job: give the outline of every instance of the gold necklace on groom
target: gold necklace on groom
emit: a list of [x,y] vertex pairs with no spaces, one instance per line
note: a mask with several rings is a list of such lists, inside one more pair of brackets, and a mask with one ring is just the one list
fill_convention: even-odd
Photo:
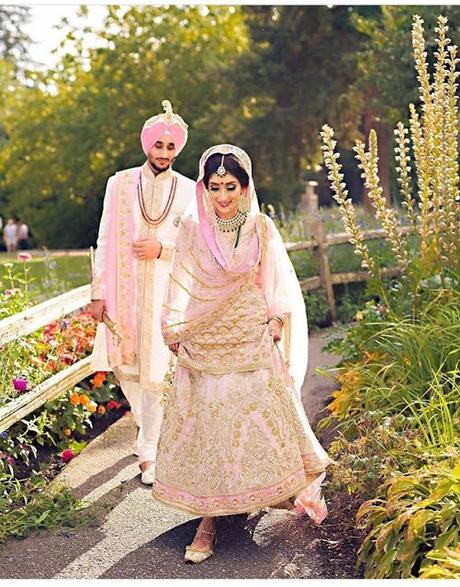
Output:
[[137,191],[139,204],[142,216],[147,223],[153,226],[158,226],[165,220],[168,215],[175,197],[176,190],[177,184],[177,177],[173,176],[170,190],[167,201],[163,210],[157,218],[150,217],[147,211],[145,201],[142,183],[142,177],[140,177],[137,187]]

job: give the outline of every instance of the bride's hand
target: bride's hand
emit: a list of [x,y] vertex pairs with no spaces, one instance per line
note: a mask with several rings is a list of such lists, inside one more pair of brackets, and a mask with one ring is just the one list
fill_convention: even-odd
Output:
[[179,346],[180,343],[174,343],[170,345],[168,345],[169,350],[174,354],[176,355],[178,354]]
[[271,336],[272,336],[275,343],[277,343],[280,339],[281,341],[282,330],[282,326],[279,320],[273,319],[268,322],[269,332]]

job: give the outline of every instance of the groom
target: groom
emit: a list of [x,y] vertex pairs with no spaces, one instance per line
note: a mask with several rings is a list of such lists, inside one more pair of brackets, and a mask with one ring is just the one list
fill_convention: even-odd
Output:
[[137,450],[143,483],[152,485],[154,477],[154,464],[162,414],[161,400],[164,377],[168,368],[170,353],[163,341],[160,324],[160,313],[173,257],[180,218],[195,196],[195,182],[172,169],[172,164],[185,145],[188,137],[187,125],[178,114],[173,113],[171,105],[166,99],[162,104],[165,112],[152,117],[145,122],[140,135],[142,147],[147,159],[143,165],[118,172],[108,180],[97,242],[94,273],[91,289],[90,312],[95,319],[102,321],[104,311],[116,323],[121,339],[112,336],[103,324],[99,324],[93,356],[107,356],[109,368],[113,370],[130,405],[138,427]]

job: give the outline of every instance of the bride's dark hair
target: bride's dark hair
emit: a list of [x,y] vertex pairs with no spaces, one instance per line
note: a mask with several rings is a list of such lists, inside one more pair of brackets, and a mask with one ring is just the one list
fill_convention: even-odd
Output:
[[[237,178],[243,188],[247,187],[249,184],[249,177],[247,173],[241,165],[237,157],[232,152],[224,155],[223,164],[227,172]],[[203,181],[206,188],[208,188],[210,176],[217,171],[222,162],[222,153],[215,153],[207,159],[205,164]]]

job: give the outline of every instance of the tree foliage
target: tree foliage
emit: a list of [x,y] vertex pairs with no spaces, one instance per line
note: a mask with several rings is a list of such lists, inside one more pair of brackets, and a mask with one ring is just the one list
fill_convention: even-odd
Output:
[[[364,102],[367,101],[367,107],[373,107],[387,124],[392,127],[400,120],[408,120],[408,110],[407,106],[408,102],[418,103],[416,74],[414,68],[412,44],[410,32],[414,15],[419,15],[423,18],[429,38],[426,49],[430,59],[432,58],[436,47],[434,30],[437,18],[441,13],[449,19],[449,35],[455,44],[460,45],[460,8],[456,6],[404,6],[380,6],[379,14],[355,14],[352,18],[353,24],[360,33],[365,36],[366,42],[358,57],[357,65],[359,74],[354,85],[350,89],[354,101],[360,104],[361,110],[365,106]],[[365,88],[373,87],[372,96]]]
[[[3,214],[15,214],[27,220],[38,243],[50,246],[86,246],[95,242],[107,177],[118,170],[143,163],[139,132],[144,120],[161,110],[161,101],[167,98],[190,125],[189,141],[174,167],[190,177],[196,177],[199,155],[211,144],[230,141],[248,150],[253,160],[258,194],[262,201],[293,207],[299,202],[304,177],[320,179],[320,153],[319,130],[324,122],[336,126],[342,146],[352,145],[350,138],[363,130],[363,115],[371,109],[375,119],[386,125],[406,116],[405,106],[414,85],[409,31],[413,12],[420,12],[430,28],[440,10],[446,12],[457,40],[460,11],[457,7],[359,6],[138,6],[124,7],[109,5],[102,29],[94,30],[88,25],[87,9],[81,6],[77,25],[64,20],[61,26],[64,54],[57,66],[48,72],[26,71],[24,80],[17,81],[8,63],[0,61],[0,202]],[[88,34],[92,40],[91,48],[87,46]]]
[[30,37],[23,31],[23,24],[29,20],[30,14],[30,7],[15,5],[4,5],[0,7],[0,58],[9,60],[17,63],[23,61],[27,56],[29,45],[31,41]]
[[38,241],[53,246],[85,246],[95,240],[106,179],[117,170],[142,163],[144,157],[140,147],[139,134],[144,120],[161,110],[161,100],[169,98],[174,107],[191,124],[191,140],[187,148],[188,158],[179,160],[177,168],[194,177],[200,152],[212,142],[220,129],[210,129],[207,134],[195,135],[192,125],[214,104],[224,102],[219,72],[245,50],[245,27],[239,11],[231,7],[217,7],[207,10],[202,7],[133,7],[123,11],[120,7],[109,6],[103,30],[98,32],[99,47],[85,49],[80,30],[68,27],[66,33],[68,52],[56,69],[45,74],[29,74],[35,87],[25,87],[11,96],[5,124],[10,140],[0,153],[0,168],[4,173],[1,189],[15,196],[10,202],[10,211],[28,219]]
[[243,123],[235,138],[243,141],[254,155],[258,184],[266,200],[292,206],[298,203],[302,187],[298,184],[305,169],[315,167],[320,159],[318,135],[322,123],[333,120],[342,127],[344,137],[359,123],[359,113],[347,99],[346,89],[356,76],[355,61],[363,38],[351,24],[350,18],[356,9],[340,6],[280,6],[245,7],[245,13],[250,33],[251,51],[239,64],[235,81],[234,108],[241,113]]

